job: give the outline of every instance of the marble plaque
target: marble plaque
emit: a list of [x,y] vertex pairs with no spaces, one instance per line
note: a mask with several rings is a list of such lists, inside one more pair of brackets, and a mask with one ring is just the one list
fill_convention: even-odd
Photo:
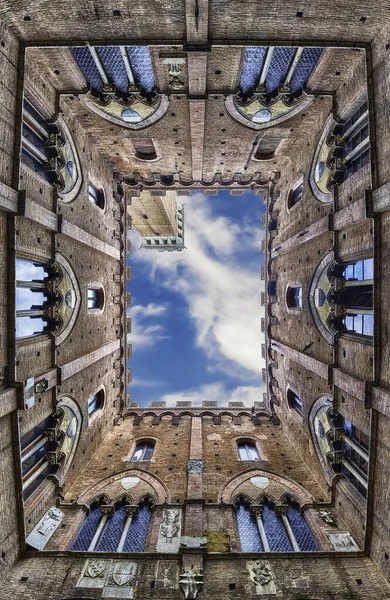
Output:
[[156,552],[175,553],[179,551],[180,545],[181,521],[181,509],[169,508],[164,510],[162,522],[159,529],[159,535],[156,547]]
[[348,531],[340,531],[336,532],[327,532],[327,536],[329,537],[331,543],[336,551],[340,552],[344,552],[359,551],[359,548],[352,536]]
[[180,543],[182,546],[194,548],[198,548],[207,546],[207,541],[208,541],[206,536],[182,536],[180,539]]
[[39,522],[30,533],[27,538],[26,541],[29,545],[39,550],[43,550],[54,533],[61,523],[64,516],[61,510],[53,506],[45,514]]
[[108,574],[110,565],[112,561],[98,558],[95,558],[86,560],[81,575],[75,587],[98,588],[103,589]]
[[251,483],[260,489],[261,489],[265,490],[269,485],[269,480],[267,477],[261,476],[256,476],[258,477],[253,477],[250,479]]
[[272,571],[271,570],[269,561],[258,559],[260,560],[253,560],[247,561],[246,566],[249,576],[249,578],[256,595],[276,594],[276,588]]

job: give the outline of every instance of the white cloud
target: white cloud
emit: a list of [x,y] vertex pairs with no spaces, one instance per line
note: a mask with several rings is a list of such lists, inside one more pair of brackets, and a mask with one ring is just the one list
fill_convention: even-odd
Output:
[[262,402],[263,398],[264,386],[239,386],[229,392],[221,381],[210,384],[206,384],[199,387],[163,395],[159,400],[166,402],[167,407],[175,407],[178,401],[191,401],[193,407],[198,407],[203,405],[203,401],[218,401],[218,406],[227,406],[229,402],[243,402],[246,407],[253,406],[254,402]]
[[[173,253],[136,250],[132,259],[144,263],[154,281],[179,293],[187,303],[190,317],[195,327],[197,344],[210,358],[210,370],[222,370],[230,375],[238,376],[245,380],[258,380],[264,363],[261,357],[261,346],[264,336],[261,332],[261,318],[264,314],[264,308],[260,306],[261,293],[264,289],[264,282],[260,280],[260,264],[254,266],[241,262],[240,251],[244,249],[248,252],[258,247],[264,234],[262,229],[248,222],[242,227],[225,217],[214,218],[211,209],[212,200],[197,192],[192,197],[178,199],[185,203],[185,242],[187,250]],[[132,232],[131,236],[134,240],[138,234]]]
[[[166,306],[150,303],[146,305],[135,305],[127,309],[127,316],[131,318],[131,332],[128,336],[128,343],[132,344],[134,348],[138,349],[140,348],[144,349],[159,341],[170,338],[163,324],[161,324],[161,316],[165,314],[167,310]],[[159,322],[155,323],[150,321],[158,317]]]

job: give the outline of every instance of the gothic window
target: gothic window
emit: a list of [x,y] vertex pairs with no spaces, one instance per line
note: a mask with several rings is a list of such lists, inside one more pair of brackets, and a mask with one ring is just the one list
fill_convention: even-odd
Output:
[[88,401],[88,410],[89,420],[97,415],[98,411],[102,410],[104,405],[105,397],[105,393],[103,389],[101,389],[91,396]]
[[134,147],[135,153],[135,157],[141,160],[148,161],[157,159],[157,155],[155,147],[152,139],[133,139],[132,142]]
[[287,512],[287,517],[294,536],[300,551],[316,551],[319,549],[308,524],[297,506],[293,505],[290,505]]
[[351,175],[359,170],[370,161],[368,110],[367,102],[364,102],[343,126],[344,149],[343,151],[344,161],[346,166],[344,174],[344,180],[348,179]]
[[139,441],[136,446],[132,456],[131,461],[147,461],[151,460],[153,454],[154,448],[154,443],[149,441]]
[[334,301],[337,308],[337,315],[334,323],[336,328],[361,335],[368,336],[372,336],[374,323],[373,316],[373,259],[371,257],[347,263],[338,264],[334,269],[334,274],[336,278],[336,289],[334,293]]
[[261,505],[251,507],[248,501],[241,496],[235,504],[237,525],[239,533],[242,552],[264,552],[317,551],[318,547],[310,528],[300,511],[298,504],[288,499],[289,504],[285,504],[277,506],[265,498]]
[[88,288],[87,295],[87,304],[89,311],[94,309],[98,310],[102,310],[104,305],[104,293],[102,288]]
[[288,308],[296,309],[297,308],[302,308],[302,287],[297,286],[293,287],[288,286],[286,294],[286,300]]
[[261,460],[255,443],[250,441],[238,441],[237,444],[239,455],[241,461],[250,461],[257,460],[255,461]]
[[103,498],[93,503],[87,516],[72,545],[72,550],[79,551],[114,552],[144,552],[148,535],[152,513],[151,511],[153,504],[147,496],[136,506],[131,506],[126,503],[126,499],[122,499],[114,504],[102,504]]
[[88,188],[88,197],[91,202],[97,206],[102,210],[104,210],[105,206],[105,195],[103,190],[98,188],[90,182],[89,181]]
[[290,389],[288,389],[287,392],[287,396],[288,406],[292,409],[293,409],[301,415],[302,415],[303,409],[303,404],[302,400],[300,396]]
[[346,418],[342,418],[344,431],[343,444],[342,472],[351,483],[359,492],[365,498],[367,491],[368,467],[368,462],[369,458],[368,453],[369,440],[368,436],[361,431],[356,427]]
[[302,200],[303,187],[303,183],[300,183],[291,190],[288,197],[287,206],[290,209]]
[[48,321],[50,320],[50,306],[53,302],[53,298],[48,288],[49,275],[44,271],[50,267],[17,258],[16,265],[16,338],[22,338],[38,334],[44,332],[49,329]]
[[72,549],[76,551],[86,551],[89,549],[99,525],[99,523],[102,517],[102,514],[100,506],[98,502],[91,505],[89,514],[87,515],[77,536],[72,545]]
[[46,180],[50,181],[46,168],[50,155],[49,148],[47,144],[49,138],[50,132],[44,118],[26,98],[23,99],[23,116],[22,139],[22,162]]
[[51,424],[52,419],[49,416],[31,431],[21,437],[21,452],[23,497],[25,501],[39,486],[47,477],[51,470],[49,462],[47,458],[47,453],[49,446],[49,440],[45,429]]
[[250,513],[250,504],[244,498],[240,498],[235,505],[236,509],[236,517],[242,552],[260,552],[264,550],[255,517]]

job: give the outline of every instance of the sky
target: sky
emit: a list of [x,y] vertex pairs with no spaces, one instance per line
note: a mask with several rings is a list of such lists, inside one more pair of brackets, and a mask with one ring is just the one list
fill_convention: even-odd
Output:
[[127,364],[132,370],[133,380],[129,387],[133,401],[147,407],[152,401],[165,401],[168,407],[174,407],[177,401],[192,400],[192,406],[201,406],[204,400],[217,400],[219,406],[225,406],[231,401],[242,401],[247,406],[252,406],[255,401],[262,401],[265,388],[260,374],[266,362],[261,358],[261,344],[265,341],[261,330],[261,318],[264,314],[260,296],[265,287],[259,272],[265,259],[261,252],[261,241],[266,235],[260,224],[266,207],[261,197],[248,190],[242,196],[231,196],[226,190],[209,197],[200,192],[177,198],[178,203],[185,204],[185,249],[180,252],[161,252],[139,248],[141,236],[133,229],[127,235],[132,240],[132,252],[127,261],[132,268],[132,279],[126,286],[132,294],[132,306],[127,311],[132,320],[132,331],[127,340],[132,344],[132,357]]

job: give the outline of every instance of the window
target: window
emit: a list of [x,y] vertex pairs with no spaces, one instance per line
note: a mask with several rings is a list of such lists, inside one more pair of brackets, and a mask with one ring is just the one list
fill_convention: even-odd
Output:
[[151,460],[153,454],[154,448],[154,443],[147,441],[141,441],[143,442],[138,442],[132,456],[131,461],[147,461]]
[[106,209],[105,208],[105,197],[104,193],[102,189],[99,189],[91,183],[89,183],[88,186],[88,197],[91,202],[97,206],[102,210]]
[[290,408],[296,410],[301,416],[303,412],[303,403],[301,397],[290,389],[288,389],[287,392],[287,398],[288,404]]
[[334,271],[338,284],[334,296],[334,300],[337,310],[337,316],[335,320],[335,326],[342,331],[348,331],[359,335],[372,336],[374,324],[373,315],[373,258],[369,257],[364,259],[345,264],[340,264],[335,267]]
[[50,324],[48,323],[51,319],[50,308],[51,302],[48,284],[50,279],[45,270],[50,267],[17,258],[15,267],[16,271],[16,337],[21,338],[36,335],[46,331],[50,329]]
[[362,281],[373,280],[373,258],[368,258],[366,259],[357,261],[346,265],[344,269],[344,277],[346,281]]
[[100,288],[88,288],[87,297],[87,305],[89,310],[95,309],[100,310],[104,307],[104,291]]
[[369,458],[368,454],[369,440],[368,436],[361,431],[356,427],[347,419],[343,417],[343,425],[345,434],[343,440],[343,449],[342,472],[350,482],[359,492],[364,497],[366,497],[367,491],[368,469],[368,464]]
[[132,142],[134,147],[135,153],[136,158],[141,159],[139,160],[149,161],[157,159],[157,155],[154,144],[152,139],[133,139]]
[[287,306],[290,308],[302,308],[302,287],[291,287],[289,286],[287,290],[286,298]]
[[88,403],[88,412],[89,418],[103,408],[104,404],[105,397],[105,393],[103,389],[100,389],[99,391],[89,398]]
[[118,552],[144,552],[148,535],[152,513],[151,511],[153,504],[149,498],[145,497],[138,505],[130,506],[125,497],[114,504],[103,505],[104,499],[96,501],[90,506],[90,511],[72,545],[72,550],[79,551]]
[[296,204],[302,200],[303,186],[303,184],[301,183],[290,191],[287,204],[288,208],[291,208],[296,205]]
[[346,330],[358,334],[368,336],[373,336],[373,326],[374,328],[373,314],[359,313],[349,313],[344,317],[343,322]]
[[251,507],[249,502],[242,497],[235,503],[237,524],[239,533],[242,552],[258,552],[269,551],[273,552],[300,551],[318,551],[318,546],[308,525],[296,502],[294,502],[276,507],[274,503],[270,502],[266,497],[261,505]]
[[257,462],[260,458],[258,451],[254,442],[240,441],[237,444],[240,460],[245,461],[251,461],[256,460]]
[[359,170],[364,166],[369,163],[370,159],[369,138],[368,109],[367,102],[364,102],[343,126],[344,147],[343,152],[343,156],[346,167],[344,174],[344,180],[348,179],[351,175]]

